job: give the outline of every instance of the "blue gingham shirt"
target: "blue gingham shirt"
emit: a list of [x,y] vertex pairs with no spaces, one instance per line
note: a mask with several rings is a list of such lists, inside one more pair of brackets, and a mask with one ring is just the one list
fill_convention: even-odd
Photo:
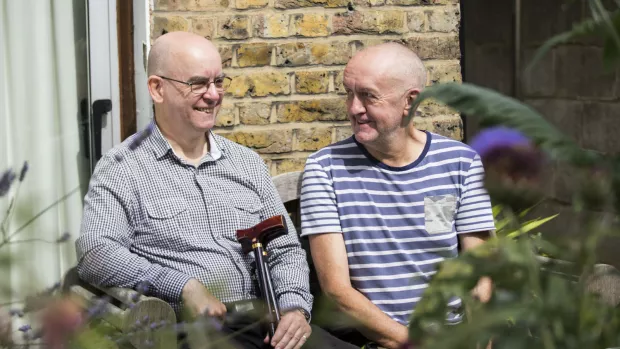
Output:
[[270,217],[281,214],[285,216],[288,224],[288,234],[273,240],[267,247],[270,252],[268,260],[278,303],[281,309],[302,308],[310,313],[313,299],[309,291],[309,271],[305,252],[301,247],[296,231],[278,195],[264,161],[254,151],[209,132],[211,150],[196,167],[177,156],[156,126],[151,134],[135,151],[128,148],[136,134],[106,153],[98,163],[91,179],[85,201],[81,233],[76,242],[79,275],[85,281],[104,287],[136,288],[143,281],[150,285],[147,293],[170,303],[178,313],[181,308],[181,292],[187,281],[193,277],[200,281],[223,303],[258,298],[259,292],[253,265],[253,253],[243,254],[240,243],[236,239],[236,230],[248,228]]

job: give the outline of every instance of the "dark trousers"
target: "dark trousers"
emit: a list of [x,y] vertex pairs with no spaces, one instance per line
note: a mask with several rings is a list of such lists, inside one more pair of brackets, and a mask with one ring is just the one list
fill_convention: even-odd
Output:
[[[235,347],[241,349],[249,348],[256,349],[272,349],[271,345],[263,343],[266,335],[266,330],[257,321],[262,315],[262,309],[257,307],[252,310],[247,310],[242,301],[242,305],[238,307],[239,303],[227,304],[227,316],[222,329],[223,334],[230,335],[229,342]],[[333,348],[352,349],[359,349],[359,347],[341,340],[318,326],[311,325],[312,333],[301,348],[316,349],[329,349]],[[245,308],[242,312],[237,308]]]

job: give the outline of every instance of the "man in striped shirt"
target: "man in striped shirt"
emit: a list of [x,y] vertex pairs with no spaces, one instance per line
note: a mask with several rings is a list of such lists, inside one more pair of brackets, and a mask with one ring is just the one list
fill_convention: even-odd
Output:
[[[431,132],[418,130],[412,123],[405,125],[403,121],[426,82],[426,71],[422,62],[413,52],[395,42],[367,48],[356,54],[347,65],[344,72],[344,84],[347,94],[347,112],[355,135],[311,154],[306,163],[301,192],[302,236],[308,237],[314,263],[323,292],[335,302],[339,309],[359,323],[356,329],[364,336],[358,344],[371,341],[387,348],[396,348],[407,342],[409,320],[426,287],[442,261],[457,256],[459,244],[463,250],[481,245],[495,227],[489,198],[483,186],[483,168],[478,154],[465,144]],[[484,302],[490,297],[491,281],[483,278],[474,291]],[[453,299],[447,321],[455,323],[461,320],[460,299]]]

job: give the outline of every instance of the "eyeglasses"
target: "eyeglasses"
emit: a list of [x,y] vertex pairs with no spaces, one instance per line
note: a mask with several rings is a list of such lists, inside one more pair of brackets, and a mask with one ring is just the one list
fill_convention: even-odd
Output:
[[205,80],[198,80],[190,82],[183,81],[174,79],[168,77],[157,75],[159,77],[163,79],[172,81],[184,84],[190,86],[192,92],[199,95],[203,94],[207,92],[209,87],[213,82],[218,92],[224,92],[230,85],[232,78],[225,76],[221,77],[217,77],[212,80],[203,79]]

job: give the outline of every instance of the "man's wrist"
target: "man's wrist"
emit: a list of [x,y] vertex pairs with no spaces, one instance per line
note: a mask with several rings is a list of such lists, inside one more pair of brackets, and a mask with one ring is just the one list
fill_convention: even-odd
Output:
[[309,322],[311,317],[311,316],[305,309],[301,308],[296,308],[296,310],[300,312],[303,315],[307,322]]

